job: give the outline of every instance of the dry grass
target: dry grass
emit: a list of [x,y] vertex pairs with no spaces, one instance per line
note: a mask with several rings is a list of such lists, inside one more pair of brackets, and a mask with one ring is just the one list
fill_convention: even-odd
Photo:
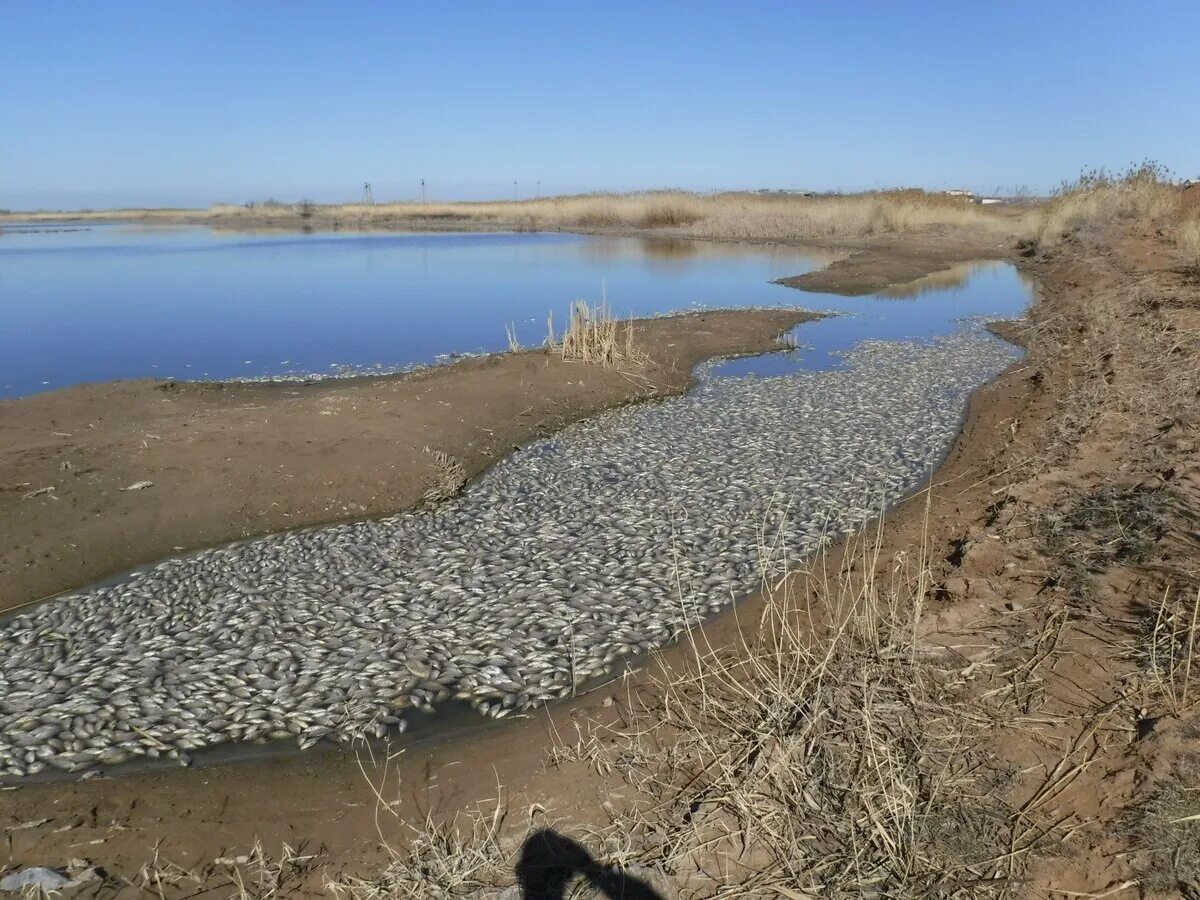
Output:
[[1147,630],[1147,644],[1142,655],[1156,701],[1171,715],[1177,718],[1189,711],[1200,699],[1200,687],[1195,682],[1200,679],[1200,589],[1196,590],[1194,597],[1177,598],[1169,589],[1164,591],[1162,599],[1153,617],[1153,623]]
[[426,446],[423,451],[430,456],[432,470],[429,479],[429,483],[423,495],[424,502],[432,504],[440,503],[457,495],[465,484],[467,480],[465,469],[461,461],[452,455],[440,450],[432,450]]
[[1191,218],[1180,223],[1175,232],[1175,242],[1184,260],[1185,266],[1196,272],[1200,272],[1200,218]]
[[[1022,231],[1021,217],[978,206],[962,199],[916,190],[831,196],[763,195],[734,192],[702,194],[679,191],[576,195],[507,202],[401,203],[373,205],[351,204],[317,207],[309,211],[314,220],[335,220],[364,227],[405,219],[525,229],[601,229],[668,230],[681,236],[747,240],[798,241],[870,237],[874,235],[903,233],[935,226],[980,227],[1001,235]],[[211,207],[213,217],[285,219],[300,215],[299,204],[264,203],[245,207],[222,205]]]
[[1057,193],[1043,208],[1037,236],[1041,246],[1054,246],[1071,237],[1091,237],[1109,233],[1132,222],[1147,225],[1161,223],[1175,213],[1179,205],[1179,192],[1163,167],[1149,160],[1122,172],[1112,173],[1102,169],[1085,172],[1077,180],[1064,184]]
[[271,900],[294,895],[325,861],[321,852],[308,853],[284,843],[277,857],[266,853],[257,840],[246,854],[228,854],[202,866],[188,868],[163,857],[156,846],[152,857],[132,879],[124,879],[125,885],[139,894],[165,900],[171,898],[210,895],[227,900]]
[[[920,640],[920,620],[931,582],[920,553],[881,568],[877,548],[864,543],[839,572],[808,571],[799,580],[814,592],[811,597],[792,592],[793,580],[779,581],[762,619],[740,646],[714,651],[697,638],[694,666],[660,681],[661,703],[644,711],[641,731],[623,754],[633,759],[629,776],[648,800],[649,810],[636,816],[638,829],[654,836],[651,859],[700,896],[751,895],[758,896],[980,896],[1012,890],[1012,878],[1037,833],[995,795],[1009,774],[983,749],[981,719],[973,718],[960,674],[961,663]],[[886,584],[875,580],[880,569],[894,573]],[[959,715],[947,710],[959,702]]]
[[1157,896],[1193,898],[1200,897],[1200,787],[1200,755],[1189,753],[1177,760],[1168,775],[1160,780],[1150,795],[1127,818],[1125,823],[1131,843],[1140,849],[1135,867],[1143,890]]
[[134,219],[139,220],[174,220],[197,212],[186,208],[117,208],[97,210],[87,209],[75,210],[0,211],[0,219],[35,222],[54,221],[63,219],[97,221]]
[[[705,194],[671,190],[615,194],[582,194],[514,201],[318,205],[307,201],[293,203],[270,200],[242,205],[214,204],[204,216],[215,223],[249,221],[278,226],[389,228],[409,222],[429,227],[472,227],[535,230],[564,229],[662,231],[677,236],[732,240],[793,242],[852,240],[938,228],[977,228],[1000,239],[1028,234],[1031,212],[980,206],[961,198],[913,189],[842,195],[759,194],[736,192]],[[185,210],[113,210],[69,214],[76,218],[178,218]],[[32,213],[21,218],[62,218],[63,213]]]
[[[1022,863],[1051,832],[1040,813],[1076,770],[1067,764],[1055,769],[1021,808],[1004,805],[1011,773],[986,750],[983,736],[998,713],[976,714],[960,658],[922,641],[919,622],[931,581],[921,554],[893,559],[888,583],[877,582],[879,545],[866,541],[839,572],[807,571],[799,581],[815,592],[813,597],[791,590],[772,547],[764,547],[762,568],[775,584],[761,621],[733,646],[716,650],[706,644],[702,628],[691,632],[692,662],[662,675],[619,731],[581,725],[569,744],[561,739],[550,755],[551,766],[584,761],[606,776],[619,775],[633,788],[634,802],[610,810],[610,824],[576,837],[607,864],[663,876],[679,897],[776,896],[794,898],[886,896],[976,897],[1019,893]],[[446,826],[394,831],[391,843],[405,842],[384,871],[369,879],[342,880],[334,892],[356,900],[410,895],[492,897],[510,876],[529,828],[502,828],[501,801]],[[688,620],[697,615],[681,592],[677,598]],[[391,808],[377,789],[381,809]]]
[[564,360],[573,360],[606,367],[637,367],[647,362],[648,356],[636,347],[633,338],[633,321],[622,323],[611,311],[603,294],[601,303],[594,308],[583,300],[576,301],[569,309],[567,325],[561,336],[556,334],[552,314],[548,317],[546,347],[550,352],[559,354]]

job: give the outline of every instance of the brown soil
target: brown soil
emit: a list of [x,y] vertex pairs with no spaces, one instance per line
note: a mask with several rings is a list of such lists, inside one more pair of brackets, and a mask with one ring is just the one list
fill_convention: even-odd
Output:
[[831,293],[855,296],[878,292],[890,286],[912,282],[934,273],[949,269],[957,263],[973,261],[984,257],[1005,258],[1009,255],[1008,242],[986,242],[976,234],[958,235],[929,234],[917,239],[913,237],[871,241],[869,246],[829,265],[798,276],[781,279],[779,283],[806,291]]
[[1190,214],[1200,209],[1200,182],[1196,182],[1184,188],[1181,193],[1181,207],[1185,214]]
[[[1041,286],[1030,322],[1008,332],[1029,346],[1029,356],[974,396],[963,431],[924,495],[898,507],[882,532],[881,560],[889,567],[897,554],[927,548],[936,582],[925,618],[925,639],[960,657],[965,680],[982,696],[1014,696],[1015,709],[995,700],[992,752],[1013,775],[1012,788],[994,799],[998,812],[1019,808],[1057,823],[1042,843],[1020,854],[1009,890],[1015,897],[1137,896],[1147,884],[1170,896],[1193,895],[1200,872],[1195,833],[1155,819],[1153,799],[1170,787],[1194,798],[1194,783],[1172,783],[1199,742],[1195,702],[1170,709],[1145,683],[1145,664],[1132,651],[1144,644],[1145,611],[1155,609],[1167,586],[1185,598],[1200,588],[1200,422],[1196,419],[1200,285],[1173,270],[1171,252],[1152,234],[1099,247],[1076,246],[1018,262]],[[323,850],[334,871],[369,871],[383,860],[375,799],[355,757],[333,753],[213,769],[30,787],[0,797],[0,828],[48,818],[49,822],[10,834],[9,865],[26,865],[84,855],[131,876],[159,841],[165,858],[192,867],[247,849],[256,837],[271,854],[283,843]],[[398,813],[412,825],[507,802],[511,827],[522,830],[530,819],[600,826],[633,797],[621,778],[578,761],[546,766],[546,749],[556,740],[572,743],[584,722],[620,722],[652,673],[687,661],[687,648],[676,648],[649,662],[641,673],[522,720],[490,725],[450,742],[410,746],[393,767],[388,797],[400,783]],[[846,291],[878,285],[905,254],[886,246],[887,263],[863,256],[834,275]],[[718,646],[752,623],[762,598],[751,598],[706,629],[707,640]],[[1147,488],[1159,498],[1142,513],[1125,506]],[[398,843],[405,837],[391,827],[381,836]],[[1067,522],[1065,538],[1046,524]],[[835,547],[827,558],[832,569],[843,550]],[[929,253],[930,272],[946,267]],[[1053,775],[1053,793],[1036,793]]]
[[[743,310],[684,315],[636,322],[635,343],[651,358],[645,366],[603,369],[537,351],[469,359],[404,376],[327,381],[310,385],[167,383],[144,380],[80,386],[0,403],[0,613],[178,552],[287,529],[388,515],[418,503],[434,476],[430,447],[459,457],[469,477],[478,473],[516,446],[611,406],[683,392],[692,384],[691,368],[706,358],[771,350],[779,333],[812,316],[801,312]],[[127,490],[147,480],[153,487]]]

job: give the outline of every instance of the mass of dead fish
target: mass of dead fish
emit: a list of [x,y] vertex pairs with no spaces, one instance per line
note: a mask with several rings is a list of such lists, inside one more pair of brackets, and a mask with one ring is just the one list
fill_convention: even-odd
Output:
[[163,757],[186,763],[194,752],[229,742],[295,741],[299,746],[402,731],[408,712],[456,698],[495,718],[561,697],[626,657],[668,644],[686,627],[755,588],[782,557],[799,558],[860,524],[927,477],[960,428],[969,394],[1012,362],[1018,351],[972,324],[933,342],[860,343],[840,369],[770,377],[702,378],[689,396],[607,412],[517,451],[441,506],[384,519],[277,535],[164,561],[121,583],[68,594],[0,623],[0,778],[19,778],[52,769],[82,773],[132,760]]

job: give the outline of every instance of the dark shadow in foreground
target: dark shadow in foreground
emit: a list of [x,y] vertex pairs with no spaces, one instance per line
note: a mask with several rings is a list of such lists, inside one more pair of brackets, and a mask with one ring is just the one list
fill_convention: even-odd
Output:
[[551,829],[545,828],[530,835],[524,843],[516,869],[523,900],[563,900],[574,876],[581,875],[595,888],[612,900],[664,900],[660,894],[643,881],[614,867],[603,865],[593,858],[583,846]]

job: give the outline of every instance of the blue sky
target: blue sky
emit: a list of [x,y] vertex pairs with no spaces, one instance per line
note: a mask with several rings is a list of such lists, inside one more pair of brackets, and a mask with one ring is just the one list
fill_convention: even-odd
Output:
[[353,200],[370,179],[377,200],[414,198],[424,177],[432,199],[488,197],[542,193],[676,186],[695,189],[781,187],[861,189],[894,185],[1049,188],[1088,165],[1120,166],[1150,155],[1182,175],[1200,175],[1200,3],[1031,2],[841,3],[706,2],[496,3],[249,2],[0,0],[0,208],[56,208],[125,205],[200,205],[261,199]]

